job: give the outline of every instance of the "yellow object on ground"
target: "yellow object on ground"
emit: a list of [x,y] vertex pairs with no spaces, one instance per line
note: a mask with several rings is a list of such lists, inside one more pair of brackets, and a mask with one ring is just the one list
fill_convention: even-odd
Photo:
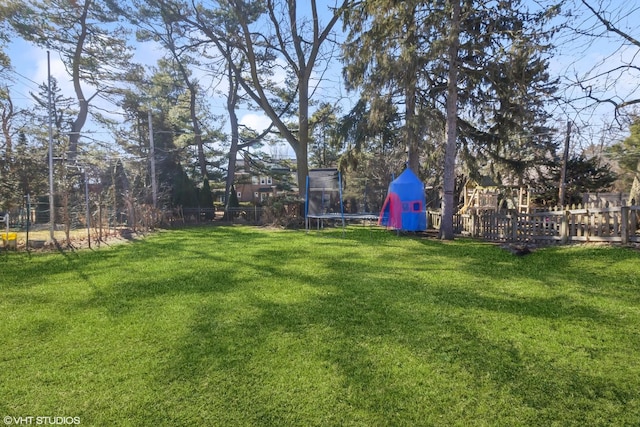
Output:
[[3,247],[8,248],[13,248],[13,249],[17,248],[17,233],[13,232],[5,233],[7,232],[3,233],[0,233],[0,235],[2,239]]

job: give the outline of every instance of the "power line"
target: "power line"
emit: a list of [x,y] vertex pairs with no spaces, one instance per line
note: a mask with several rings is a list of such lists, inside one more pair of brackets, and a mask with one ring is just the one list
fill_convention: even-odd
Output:
[[42,85],[44,83],[39,83],[24,75],[13,69],[10,69],[9,71],[14,74],[26,80],[31,83],[35,84],[37,89],[39,89]]

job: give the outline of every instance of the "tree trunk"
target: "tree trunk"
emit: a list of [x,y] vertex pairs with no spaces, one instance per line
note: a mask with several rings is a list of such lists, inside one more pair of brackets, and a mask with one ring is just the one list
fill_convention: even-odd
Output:
[[457,104],[458,90],[457,86],[458,72],[458,62],[460,19],[461,9],[460,0],[450,0],[449,3],[452,7],[451,30],[448,51],[449,69],[448,73],[446,139],[444,166],[443,187],[442,217],[440,231],[440,238],[446,240],[452,240],[454,237],[453,216],[455,212],[455,202],[454,198],[455,186],[455,170],[457,146]]
[[238,121],[234,106],[233,108],[229,108],[229,113],[231,132],[231,146],[229,150],[229,156],[227,172],[227,176],[225,184],[225,216],[227,210],[230,206],[231,197],[230,193],[233,187],[236,167],[236,159],[238,151],[239,136],[238,127]]
[[[231,203],[231,191],[232,191],[236,167],[236,158],[238,150],[239,140],[239,127],[236,111],[238,84],[237,80],[235,79],[232,65],[229,63],[227,73],[229,89],[227,100],[227,108],[230,120],[231,138],[231,145],[229,151],[229,156],[226,183],[225,184],[225,210],[224,219],[228,221],[228,209]],[[231,57],[230,52],[227,50],[227,58]]]
[[[306,196],[306,180],[309,168],[308,163],[309,124],[309,98],[308,94],[309,82],[309,77],[305,75],[300,77],[299,98],[299,125],[298,144],[295,148],[299,194],[302,199]],[[304,69],[300,71],[307,73]]]
[[[407,148],[407,155],[408,167],[419,177],[419,148],[417,124],[416,107],[417,75],[417,68],[415,56],[411,55],[410,63],[406,74],[407,78],[405,85],[405,132]],[[417,51],[416,46],[417,42],[415,20],[413,14],[407,25],[407,36],[405,40],[405,50],[410,52]]]
[[416,106],[415,79],[407,89],[406,94],[406,128],[408,167],[419,177],[419,154],[418,133],[416,127],[416,121],[415,106]]
[[5,156],[4,161],[4,165],[8,171],[11,171],[13,162],[11,161],[13,148],[12,144],[11,127],[11,121],[15,115],[14,110],[13,103],[11,99],[8,95],[8,90],[7,92],[7,96],[5,100],[6,102],[3,108],[2,115],[2,132],[4,137],[5,147],[4,154]]
[[208,173],[201,132],[197,116],[196,105],[196,90],[195,86],[189,82],[188,85],[190,92],[190,116],[192,123],[194,134],[194,141],[197,148],[198,160],[201,176],[205,179],[209,179]]
[[567,124],[567,130],[563,155],[561,169],[561,176],[559,186],[558,206],[563,207],[565,202],[566,192],[566,180],[567,164],[569,156],[569,149],[571,129],[571,120]]
[[84,3],[82,14],[78,20],[81,26],[81,30],[77,41],[76,42],[75,49],[72,61],[72,77],[74,89],[79,106],[78,114],[72,125],[71,132],[69,139],[69,160],[74,161],[77,155],[78,144],[80,137],[80,133],[87,119],[89,107],[89,102],[84,95],[81,84],[80,68],[82,60],[82,53],[85,41],[88,34],[87,16],[89,9],[92,5],[92,1],[88,0]]
[[640,204],[640,162],[639,162],[630,191],[629,199],[631,204],[636,206]]

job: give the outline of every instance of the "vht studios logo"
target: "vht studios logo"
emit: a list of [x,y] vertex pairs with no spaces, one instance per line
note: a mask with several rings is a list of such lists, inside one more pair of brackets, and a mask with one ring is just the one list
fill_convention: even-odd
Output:
[[79,425],[81,421],[79,417],[71,417],[49,416],[22,416],[18,417],[10,416],[4,416],[4,425]]

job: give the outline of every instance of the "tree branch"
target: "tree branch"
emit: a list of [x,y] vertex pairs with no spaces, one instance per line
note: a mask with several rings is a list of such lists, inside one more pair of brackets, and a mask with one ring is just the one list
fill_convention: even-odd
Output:
[[582,2],[593,14],[605,27],[607,31],[612,32],[619,35],[632,44],[640,48],[640,41],[636,40],[635,38],[624,32],[615,26],[609,21],[599,12],[594,9],[586,0],[581,0]]

